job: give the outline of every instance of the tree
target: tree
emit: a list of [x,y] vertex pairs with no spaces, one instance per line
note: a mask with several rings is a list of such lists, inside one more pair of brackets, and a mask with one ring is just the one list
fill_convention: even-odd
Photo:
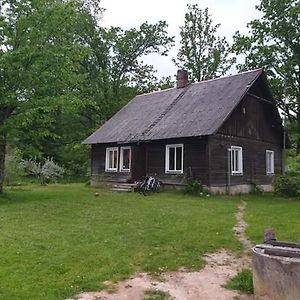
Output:
[[174,38],[168,36],[166,22],[161,21],[155,24],[142,23],[139,28],[133,28],[128,30],[124,30],[118,27],[112,27],[108,29],[102,28],[95,28],[94,32],[91,32],[87,41],[92,52],[90,56],[86,59],[85,67],[90,79],[87,83],[89,85],[84,89],[88,94],[88,98],[94,99],[94,104],[86,111],[90,118],[92,112],[97,110],[97,114],[93,114],[97,119],[97,126],[109,118],[126,103],[131,98],[138,92],[145,91],[144,87],[147,82],[148,88],[158,86],[158,83],[153,66],[144,64],[142,58],[147,55],[155,53],[161,55],[166,55],[170,48],[173,44]]
[[220,76],[224,74],[228,71],[235,59],[230,57],[229,45],[224,36],[219,38],[216,34],[220,24],[214,25],[207,8],[203,10],[201,10],[196,3],[195,5],[187,5],[188,11],[185,15],[184,27],[180,27],[181,45],[177,56],[177,60],[173,59],[173,61],[178,67],[187,69],[189,71],[192,81],[198,81],[205,80]]
[[72,174],[85,175],[87,162],[87,148],[81,145],[82,141],[137,93],[145,90],[145,82],[141,80],[142,75],[152,88],[156,88],[159,84],[152,66],[145,65],[140,58],[151,53],[165,55],[173,43],[173,38],[167,36],[165,21],[154,24],[143,23],[139,28],[124,31],[120,28],[103,29],[97,22],[101,9],[97,0],[1,0],[0,37],[0,74],[1,78],[0,103],[0,128],[3,132],[3,140],[0,144],[3,150],[0,160],[0,184],[1,188],[4,169],[5,150],[8,138],[10,144],[20,149],[25,159],[36,157],[41,160],[49,156],[65,167],[66,171],[72,170]]
[[237,54],[243,54],[245,58],[245,62],[238,66],[241,71],[250,68],[264,67],[271,82],[273,94],[278,106],[286,115],[290,124],[296,143],[296,151],[300,154],[300,17],[300,5],[298,0],[261,0],[260,4],[256,7],[262,14],[262,18],[254,20],[248,24],[249,32],[249,36],[241,35],[238,31],[234,37],[235,42],[233,48]]
[[0,129],[0,194],[3,188],[5,153],[8,135],[11,139],[16,130],[21,127],[28,128],[28,124],[32,123],[38,127],[31,127],[27,135],[31,137],[30,143],[34,144],[34,140],[46,139],[54,134],[52,130],[55,120],[50,117],[57,114],[64,110],[71,110],[81,105],[80,88],[86,76],[82,71],[82,63],[89,51],[86,46],[81,43],[80,32],[82,16],[86,9],[82,1],[44,0],[1,0],[0,23]]

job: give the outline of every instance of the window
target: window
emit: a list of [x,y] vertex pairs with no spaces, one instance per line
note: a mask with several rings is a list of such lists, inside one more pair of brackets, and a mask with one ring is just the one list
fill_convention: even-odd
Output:
[[107,148],[106,151],[106,162],[105,166],[106,166],[105,170],[108,171],[117,172],[118,168],[118,147],[113,147],[115,148]]
[[166,145],[166,159],[165,172],[168,173],[183,173],[183,144],[175,144],[173,145]]
[[274,151],[270,150],[266,150],[266,174],[274,174]]
[[231,147],[231,173],[234,174],[238,174],[242,175],[243,173],[243,164],[242,151],[242,147],[232,146]]
[[125,171],[130,172],[131,162],[131,147],[121,147],[120,152],[120,171]]

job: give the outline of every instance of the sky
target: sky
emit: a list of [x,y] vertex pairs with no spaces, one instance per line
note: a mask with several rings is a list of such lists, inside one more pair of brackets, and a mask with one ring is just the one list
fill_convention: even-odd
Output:
[[[208,7],[213,20],[214,24],[221,23],[218,33],[221,36],[225,36],[230,44],[231,43],[233,34],[238,30],[245,35],[248,31],[246,25],[252,20],[259,17],[259,12],[255,9],[255,5],[259,4],[260,0],[201,0],[197,1],[185,0],[128,0],[124,1],[120,0],[101,0],[101,6],[106,9],[101,20],[101,25],[105,27],[118,26],[124,29],[128,29],[133,27],[137,27],[144,22],[154,23],[160,20],[165,20],[169,26],[168,31],[170,36],[175,36],[175,47],[173,47],[167,57],[162,57],[156,54],[151,55],[143,58],[143,61],[154,66],[157,71],[158,77],[167,76],[171,76],[173,80],[177,70],[176,66],[172,62],[172,58],[176,57],[180,44],[179,27],[183,25],[185,12],[187,11],[186,4],[198,4],[201,9]],[[233,68],[228,71],[233,74],[237,71]]]

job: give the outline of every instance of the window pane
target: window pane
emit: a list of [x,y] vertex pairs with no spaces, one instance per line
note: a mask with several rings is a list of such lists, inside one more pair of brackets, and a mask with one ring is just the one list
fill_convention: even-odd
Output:
[[175,170],[175,164],[174,166],[175,158],[175,149],[173,148],[169,148],[169,170]]
[[113,168],[116,169],[117,167],[117,152],[115,149],[113,152]]
[[274,173],[274,153],[270,151],[269,151],[267,152],[266,153],[266,171],[269,173]]
[[110,169],[113,168],[113,157],[114,151],[109,151],[109,167]]
[[125,169],[130,169],[130,149],[123,149],[123,164],[122,168]]
[[235,150],[235,170],[237,173],[240,169],[239,164],[239,151],[237,150]]
[[232,165],[232,171],[235,172],[236,170],[236,150],[232,149],[231,152],[231,158],[232,162],[231,167]]
[[181,147],[177,147],[176,150],[176,170],[181,170],[182,166],[182,149]]
[[231,149],[231,171],[235,173],[242,173],[243,171],[242,153],[242,149],[241,148],[233,147]]

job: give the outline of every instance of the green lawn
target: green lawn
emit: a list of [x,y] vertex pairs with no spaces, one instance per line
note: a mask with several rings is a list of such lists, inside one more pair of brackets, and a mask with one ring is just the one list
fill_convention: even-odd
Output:
[[95,290],[102,287],[101,282],[108,280],[118,280],[129,276],[136,271],[159,272],[165,270],[174,270],[182,266],[192,269],[197,269],[203,266],[201,254],[223,248],[240,251],[241,246],[234,237],[232,230],[235,220],[234,215],[240,198],[220,197],[192,197],[177,193],[164,193],[144,198],[138,194],[118,194],[101,191],[99,197],[94,197],[94,189],[78,184],[71,185],[32,186],[7,189],[5,196],[0,198],[0,224],[1,228],[0,243],[0,299],[64,299],[82,290]]
[[85,290],[95,290],[103,288],[102,282],[106,280],[118,280],[129,277],[135,271],[159,272],[167,270],[177,270],[181,265],[193,270],[203,267],[202,254],[222,248],[237,251],[241,250],[241,246],[234,236],[232,231],[235,221],[235,213],[241,198],[247,201],[246,220],[250,225],[247,232],[253,241],[260,242],[264,228],[274,228],[280,240],[300,241],[300,201],[264,196],[243,196],[229,197],[225,196],[197,197],[188,196],[180,193],[166,193],[145,197],[135,194],[117,194],[100,190],[100,197],[93,197],[96,190],[81,184],[72,185],[30,186],[6,189],[6,194],[0,198],[0,225],[1,229],[0,242],[0,299],[63,299]]
[[270,194],[263,197],[246,197],[247,205],[245,219],[249,226],[246,232],[250,239],[256,243],[262,243],[264,230],[268,228],[274,229],[278,240],[285,241],[300,242],[300,200],[277,197]]

